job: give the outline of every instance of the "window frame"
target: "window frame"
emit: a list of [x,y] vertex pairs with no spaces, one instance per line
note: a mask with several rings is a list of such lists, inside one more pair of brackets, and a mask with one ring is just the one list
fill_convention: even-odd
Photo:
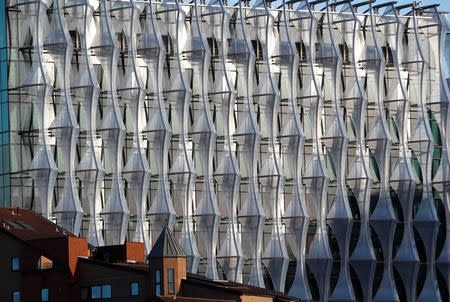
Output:
[[173,268],[168,268],[167,270],[168,290],[168,294],[175,294],[175,269]]
[[[21,294],[20,290],[14,290],[12,293],[12,301],[15,302],[21,302]],[[18,294],[18,300],[15,299],[15,294]]]
[[[112,284],[94,284],[87,287],[87,298],[84,300],[82,296],[82,301],[92,301],[90,300],[99,301],[108,300],[106,301],[112,300]],[[99,295],[93,296],[94,289]],[[109,292],[106,291],[106,289],[109,289]],[[108,295],[104,294],[108,292]],[[83,291],[82,294],[83,296]]]
[[[48,302],[49,300],[49,288],[42,288],[41,291],[41,301],[44,302]],[[46,292],[46,299],[44,299],[44,295],[43,297],[44,292]]]
[[[12,257],[11,260],[11,271],[14,272],[19,272],[20,270],[21,265],[20,264],[20,257]],[[17,268],[15,268],[15,260],[17,260]]]
[[[110,284],[105,284],[101,285],[101,299],[112,299],[112,285]],[[108,296],[105,295],[105,292],[104,292],[106,288],[109,288]]]
[[162,291],[163,291],[161,279],[161,272],[160,270],[156,270],[155,273],[155,294],[157,295],[161,295]]
[[[130,296],[135,297],[139,296],[139,282],[137,281],[132,281],[130,284]],[[134,288],[133,285],[136,285],[136,292],[133,291]]]
[[[103,299],[102,298],[102,286],[100,285],[94,285],[90,286],[89,294],[88,295],[88,299],[97,300]],[[95,288],[99,290],[99,296],[97,297],[98,296],[94,297],[93,295],[94,289]]]
[[86,301],[90,299],[90,287],[82,287],[81,290],[81,301]]

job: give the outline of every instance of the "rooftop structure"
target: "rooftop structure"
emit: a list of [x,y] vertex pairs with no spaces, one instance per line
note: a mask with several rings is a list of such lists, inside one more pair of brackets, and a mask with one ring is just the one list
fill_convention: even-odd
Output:
[[151,250],[148,256],[148,259],[151,259],[167,257],[187,257],[183,249],[171,231],[166,227],[165,227],[156,241]]
[[2,228],[12,235],[24,241],[43,239],[74,237],[77,237],[61,227],[46,219],[43,219],[43,217],[35,212],[18,208],[12,208],[0,207],[0,228]]
[[[281,293],[230,282],[217,282],[186,274],[186,257],[179,244],[173,241],[174,235],[166,228],[158,238],[159,246],[155,245],[153,254],[157,257],[149,256],[149,264],[145,263],[143,243],[127,243],[119,246],[89,247],[86,239],[77,237],[30,210],[23,209],[1,208],[0,219],[4,224],[0,229],[0,244],[3,248],[0,258],[1,271],[0,299],[6,301],[89,301],[101,299],[111,301],[198,301],[240,301],[250,297],[254,301],[298,301]],[[155,269],[159,270],[161,291],[157,292],[152,284],[156,284],[153,276]],[[177,244],[177,253],[162,253],[157,249]],[[167,278],[164,272],[169,272]],[[172,285],[174,292],[170,291]]]

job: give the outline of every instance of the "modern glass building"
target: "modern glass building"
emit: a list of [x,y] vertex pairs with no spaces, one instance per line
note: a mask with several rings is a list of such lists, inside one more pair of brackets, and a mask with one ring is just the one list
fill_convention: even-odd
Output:
[[29,208],[77,234],[87,237],[93,246],[114,245],[129,241],[142,241],[149,250],[165,225],[173,230],[188,256],[188,271],[216,279],[225,279],[288,292],[307,301],[445,301],[449,299],[450,257],[450,19],[436,6],[405,5],[396,6],[395,2],[306,0],[299,1],[165,0],[8,0],[0,2],[0,205]]

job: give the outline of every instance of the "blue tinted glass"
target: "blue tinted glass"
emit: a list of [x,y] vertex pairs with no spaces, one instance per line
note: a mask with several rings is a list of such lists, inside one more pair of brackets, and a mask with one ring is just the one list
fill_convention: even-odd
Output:
[[19,291],[15,291],[14,293],[13,291],[13,302],[20,302],[20,293]]
[[137,282],[133,282],[132,284],[131,282],[131,296],[138,296],[139,292],[139,284]]
[[[7,53],[7,36],[6,11],[7,13],[6,5],[6,1],[0,1],[0,108],[0,132],[4,131],[8,131],[9,125],[9,114],[8,95],[7,90],[8,86]],[[0,174],[5,174],[9,173],[9,153],[0,152]],[[4,188],[0,190],[0,205],[6,206],[11,204],[9,193],[9,184],[3,183]],[[3,139],[3,144],[5,144],[9,141]],[[7,166],[2,162],[8,162]],[[18,300],[20,300],[20,292]],[[16,302],[15,298],[12,299]],[[9,175],[5,176],[9,178]]]
[[156,275],[155,279],[156,283],[160,283],[161,282],[160,277],[160,272],[158,269],[156,272]]
[[169,268],[168,271],[168,293],[170,294],[174,294],[175,292],[174,275],[174,270],[173,268]]
[[6,37],[6,18],[5,14],[6,12],[5,5],[5,1],[1,1],[0,4],[0,108],[0,131],[8,131],[9,110],[7,90],[8,82],[7,63],[6,59],[7,55],[6,46],[7,48]]
[[156,295],[160,295],[161,293],[161,288],[160,284],[157,284],[156,287],[156,291],[155,289]]
[[20,259],[16,257],[17,258],[12,258],[12,270],[15,271],[19,271],[20,269]]
[[102,288],[102,298],[111,298],[111,285],[103,285]]
[[41,301],[47,301],[49,300],[48,289],[49,288],[43,288],[41,291]]
[[173,268],[169,268],[168,271],[168,281],[170,282],[174,282],[174,270]]
[[99,286],[92,286],[91,289],[91,298],[94,299],[100,299],[102,294],[101,289],[101,287]]

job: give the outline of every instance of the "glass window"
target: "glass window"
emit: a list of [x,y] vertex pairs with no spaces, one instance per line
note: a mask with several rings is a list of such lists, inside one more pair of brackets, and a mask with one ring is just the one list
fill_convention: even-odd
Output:
[[12,257],[11,263],[11,267],[12,271],[19,271],[20,269],[20,259],[18,257],[14,257],[13,259]]
[[103,285],[102,288],[102,298],[111,298],[112,295],[111,290],[111,285]]
[[130,288],[130,292],[131,296],[138,296],[139,294],[139,283],[137,282],[132,282]]
[[92,286],[91,289],[91,298],[94,299],[101,299],[102,295],[101,288],[101,286]]
[[48,288],[43,288],[41,291],[41,301],[49,301],[49,292]]
[[81,291],[81,299],[82,301],[86,301],[88,299],[89,295],[89,288],[82,288]]
[[20,302],[21,300],[20,295],[20,291],[15,291],[13,292],[12,301],[15,302]]
[[155,273],[155,293],[156,295],[160,295],[161,293],[161,274],[159,270],[158,269]]
[[168,271],[168,293],[170,294],[174,294],[175,292],[174,272],[174,270],[173,268],[169,268]]

